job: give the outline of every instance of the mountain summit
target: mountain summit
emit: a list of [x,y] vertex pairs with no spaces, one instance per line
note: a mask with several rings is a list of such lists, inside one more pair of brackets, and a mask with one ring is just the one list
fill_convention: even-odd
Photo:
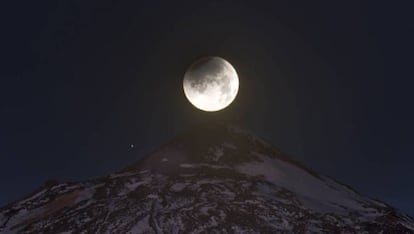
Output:
[[285,154],[248,132],[237,127],[219,123],[210,123],[197,126],[166,144],[146,157],[122,170],[105,177],[83,182],[57,183],[48,185],[22,200],[10,204],[0,209],[0,233],[414,233],[414,220],[384,203],[364,197],[351,188],[325,176],[317,174],[291,159]]

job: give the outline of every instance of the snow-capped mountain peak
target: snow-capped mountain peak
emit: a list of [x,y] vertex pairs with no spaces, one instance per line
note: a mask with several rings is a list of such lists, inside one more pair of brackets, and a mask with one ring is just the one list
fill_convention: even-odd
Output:
[[84,182],[70,183],[59,183],[44,187],[25,199],[10,204],[0,209],[0,232],[5,233],[167,233],[311,233],[414,233],[414,222],[412,218],[402,214],[384,203],[364,197],[349,187],[312,171],[249,132],[237,127],[220,123],[209,123],[197,126],[174,139],[139,161],[122,170],[108,176]]

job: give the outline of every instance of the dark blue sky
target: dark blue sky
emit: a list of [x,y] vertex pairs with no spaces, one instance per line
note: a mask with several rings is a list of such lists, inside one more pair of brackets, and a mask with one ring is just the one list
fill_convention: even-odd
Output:
[[[412,45],[414,28],[410,6],[376,2],[370,4],[359,1],[348,1],[341,3],[305,1],[258,1],[244,2],[208,1],[204,2],[148,1],[79,1],[16,1],[12,4],[1,3],[1,23],[0,116],[0,205],[19,199],[49,179],[66,180],[79,180],[104,175],[127,165],[195,123],[218,118],[244,126],[315,170],[349,184],[366,195],[383,200],[414,216],[414,168],[413,51]],[[234,65],[240,76],[240,91],[236,101],[226,110],[212,114],[198,111],[187,102],[182,92],[182,78],[186,68],[197,58],[208,55],[222,56]]]

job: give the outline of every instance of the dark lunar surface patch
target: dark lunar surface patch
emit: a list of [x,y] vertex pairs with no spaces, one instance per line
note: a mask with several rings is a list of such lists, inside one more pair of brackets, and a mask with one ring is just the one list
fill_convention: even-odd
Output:
[[[216,77],[226,68],[226,64],[220,59],[215,57],[208,57],[199,60],[195,62],[185,74],[185,82],[189,82],[192,88],[196,89],[201,93],[205,92],[208,85],[214,82],[218,83]],[[224,82],[226,82],[225,90],[229,90],[229,80],[227,76]]]

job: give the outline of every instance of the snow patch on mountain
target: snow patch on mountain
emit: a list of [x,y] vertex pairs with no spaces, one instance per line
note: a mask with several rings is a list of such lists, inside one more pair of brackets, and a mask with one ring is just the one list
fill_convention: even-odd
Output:
[[302,204],[311,209],[321,212],[347,212],[351,210],[359,210],[367,212],[368,210],[362,206],[366,201],[352,191],[342,186],[335,184],[330,180],[326,178],[318,178],[299,168],[293,165],[278,159],[273,159],[255,152],[251,152],[260,158],[260,162],[249,163],[242,165],[236,167],[239,172],[254,176],[263,176],[268,181],[278,186],[284,187],[284,188],[297,194]]

